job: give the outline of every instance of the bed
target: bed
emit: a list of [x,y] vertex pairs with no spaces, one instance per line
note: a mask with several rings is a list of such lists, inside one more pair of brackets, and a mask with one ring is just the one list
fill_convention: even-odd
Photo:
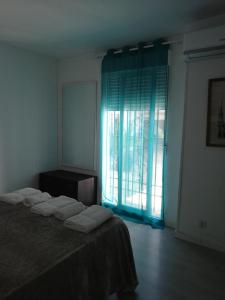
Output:
[[134,290],[138,284],[129,233],[125,224],[119,218],[114,217],[106,222],[96,230],[89,234],[85,234],[74,231],[64,227],[62,223],[53,217],[45,217],[37,215],[31,213],[30,210],[22,205],[15,206],[0,202],[0,300],[48,300],[55,299],[72,300],[106,299],[109,294],[125,292]]

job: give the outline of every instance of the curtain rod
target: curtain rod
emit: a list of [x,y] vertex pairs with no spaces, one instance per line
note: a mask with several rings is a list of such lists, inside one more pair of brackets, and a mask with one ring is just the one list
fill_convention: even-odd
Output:
[[[162,42],[161,44],[164,45],[178,44],[183,42],[183,40],[182,39],[178,39],[176,40],[170,40]],[[154,47],[154,43],[150,42],[150,43],[143,46],[143,48],[152,48]],[[122,47],[120,50],[120,48],[116,50],[115,50],[113,54],[118,54],[123,52],[123,51]],[[139,49],[138,47],[133,47],[128,50],[130,51],[135,51]],[[102,58],[107,54],[106,52],[101,55],[97,56],[97,58]]]

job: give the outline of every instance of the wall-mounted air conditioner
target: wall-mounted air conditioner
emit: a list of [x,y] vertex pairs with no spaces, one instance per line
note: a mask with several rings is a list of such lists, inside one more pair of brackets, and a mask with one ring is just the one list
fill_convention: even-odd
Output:
[[195,58],[206,57],[210,56],[215,55],[225,54],[225,25],[217,27],[215,27],[187,33],[184,36],[184,54],[189,58]]

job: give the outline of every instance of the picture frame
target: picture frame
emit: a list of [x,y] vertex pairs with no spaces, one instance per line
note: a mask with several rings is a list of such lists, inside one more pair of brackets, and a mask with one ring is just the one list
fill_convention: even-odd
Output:
[[208,84],[208,101],[207,122],[206,146],[221,147],[225,147],[225,77],[221,78],[209,79]]

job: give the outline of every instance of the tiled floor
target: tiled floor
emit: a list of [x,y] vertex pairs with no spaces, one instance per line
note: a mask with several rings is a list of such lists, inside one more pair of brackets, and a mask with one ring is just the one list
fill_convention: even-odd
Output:
[[110,296],[107,300],[113,300],[117,299],[126,300],[181,300],[185,299],[190,300],[225,300],[225,254],[176,239],[171,229],[158,230],[154,230],[149,226],[126,222],[130,232],[135,260],[139,281],[139,285],[136,290],[136,293],[132,294],[123,295],[119,297],[115,295]]

